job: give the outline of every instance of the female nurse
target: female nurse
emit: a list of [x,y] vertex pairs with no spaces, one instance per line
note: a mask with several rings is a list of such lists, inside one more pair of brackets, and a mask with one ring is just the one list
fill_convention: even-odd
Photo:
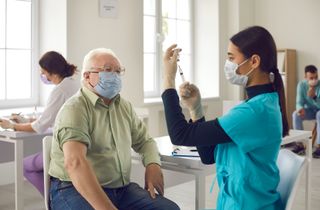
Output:
[[208,164],[216,163],[217,178],[219,186],[219,193],[217,203],[217,210],[249,210],[262,209],[267,210],[284,209],[279,194],[276,190],[279,182],[279,172],[276,163],[282,137],[288,134],[288,125],[286,113],[285,99],[283,83],[277,65],[277,55],[275,43],[270,33],[264,27],[254,26],[243,30],[231,37],[228,48],[227,57],[224,68],[226,79],[233,84],[245,87],[248,99],[232,109],[225,115],[210,121],[205,121],[200,99],[200,94],[197,86],[187,83],[183,83],[180,88],[181,102],[189,109],[191,120],[187,122],[181,110],[179,103],[179,98],[175,89],[175,77],[177,69],[177,59],[180,51],[175,44],[168,48],[164,57],[164,91],[162,95],[168,130],[172,143],[176,145],[196,146],[203,163]]
[[[74,76],[77,70],[75,65],[68,63],[62,55],[54,51],[49,51],[43,55],[39,61],[39,64],[41,68],[40,73],[40,79],[46,84],[54,84],[55,86],[49,97],[45,108],[41,116],[33,122],[24,122],[27,120],[16,118],[15,120],[25,123],[15,123],[12,121],[2,119],[0,126],[4,128],[9,128],[20,131],[43,133],[49,128],[53,126],[57,113],[67,99],[74,95],[80,87],[80,82]],[[44,190],[43,165],[42,152],[24,158],[24,175],[28,181],[30,181],[43,196]]]

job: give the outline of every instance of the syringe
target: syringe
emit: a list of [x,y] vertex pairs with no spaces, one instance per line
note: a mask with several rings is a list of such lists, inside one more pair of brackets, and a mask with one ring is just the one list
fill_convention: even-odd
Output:
[[182,70],[180,66],[181,65],[178,65],[179,73],[181,77],[183,83],[186,81]]

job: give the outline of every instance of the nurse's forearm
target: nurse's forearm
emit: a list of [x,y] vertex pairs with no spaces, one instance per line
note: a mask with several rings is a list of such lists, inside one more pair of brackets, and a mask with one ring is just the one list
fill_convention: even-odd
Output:
[[14,125],[14,130],[19,131],[31,132],[35,132],[35,131],[32,127],[30,123],[17,123],[15,124]]
[[168,89],[162,94],[162,98],[164,105],[166,121],[168,130],[172,143],[176,145],[195,146],[211,146],[216,145],[220,143],[226,143],[231,142],[230,138],[224,131],[219,124],[217,120],[209,121],[205,122],[204,118],[201,119],[194,123],[189,123],[186,121],[179,103],[179,99],[176,90],[172,89]]

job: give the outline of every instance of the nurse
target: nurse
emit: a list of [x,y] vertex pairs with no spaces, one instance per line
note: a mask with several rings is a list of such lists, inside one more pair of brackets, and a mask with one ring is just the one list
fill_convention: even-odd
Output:
[[288,135],[288,125],[286,113],[285,99],[283,83],[277,65],[277,55],[275,43],[270,33],[264,27],[254,26],[243,30],[231,37],[228,47],[227,59],[225,63],[224,72],[227,80],[233,84],[245,87],[248,99],[232,109],[225,115],[206,122],[202,110],[200,93],[196,86],[187,82],[180,86],[181,103],[188,108],[191,118],[190,122],[186,121],[179,104],[179,98],[175,86],[175,77],[177,69],[177,58],[180,51],[175,44],[168,48],[164,57],[164,91],[162,95],[168,130],[172,143],[177,145],[196,146],[203,163],[208,164],[216,163],[217,177],[220,191],[218,196],[217,205],[217,210],[245,210],[263,209],[268,210],[283,209],[280,194],[276,191],[279,181],[279,172],[276,163],[282,137]]

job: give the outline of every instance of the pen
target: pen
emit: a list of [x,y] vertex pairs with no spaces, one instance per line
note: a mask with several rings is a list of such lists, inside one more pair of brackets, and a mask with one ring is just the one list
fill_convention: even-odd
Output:
[[182,70],[180,66],[181,65],[178,65],[179,73],[181,77],[183,83],[186,81]]

